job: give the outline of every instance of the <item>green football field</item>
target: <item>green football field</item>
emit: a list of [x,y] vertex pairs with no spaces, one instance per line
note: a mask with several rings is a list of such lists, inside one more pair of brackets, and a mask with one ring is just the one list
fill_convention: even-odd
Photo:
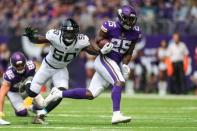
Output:
[[5,106],[6,120],[11,122],[11,126],[0,126],[0,131],[197,131],[197,97],[193,96],[172,96],[160,97],[156,95],[137,95],[129,97],[123,94],[121,106],[122,106],[122,111],[126,115],[132,116],[132,122],[125,124],[111,125],[111,101],[110,94],[105,94],[92,101],[88,100],[78,100],[64,99],[60,105],[56,109],[50,113],[46,119],[50,123],[47,125],[35,125],[31,124],[33,113],[29,117],[23,118],[15,117],[10,105],[9,102],[5,102],[6,108]]

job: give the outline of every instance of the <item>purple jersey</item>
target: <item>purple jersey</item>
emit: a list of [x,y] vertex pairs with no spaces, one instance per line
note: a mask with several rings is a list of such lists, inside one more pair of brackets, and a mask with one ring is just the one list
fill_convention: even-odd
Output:
[[113,44],[113,48],[111,52],[107,54],[108,57],[112,59],[118,63],[120,63],[121,62],[123,57],[127,52],[130,48],[132,44],[134,44],[141,39],[141,32],[139,26],[134,26],[132,30],[122,30],[124,29],[120,26],[119,22],[111,21],[105,21],[101,27],[101,30],[106,33],[107,33],[107,39],[109,39]]
[[23,84],[24,80],[28,79],[27,78],[32,76],[32,77],[34,76],[36,67],[34,63],[32,62],[34,61],[29,60],[31,61],[27,61],[26,63],[25,72],[22,74],[18,74],[14,68],[10,66],[6,71],[4,74],[3,78],[11,84],[10,91],[17,92],[19,91],[19,87]]

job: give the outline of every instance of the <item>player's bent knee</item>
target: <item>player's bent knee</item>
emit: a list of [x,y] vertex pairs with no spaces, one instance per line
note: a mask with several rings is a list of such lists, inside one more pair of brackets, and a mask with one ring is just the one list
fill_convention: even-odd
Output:
[[65,87],[58,87],[58,89],[62,91],[67,90]]
[[115,86],[124,87],[125,86],[125,82],[120,81],[116,81],[118,82],[115,82],[114,86],[115,84]]
[[29,88],[31,87],[27,88],[26,87],[26,92],[28,95],[28,96],[32,97],[36,97],[38,94],[34,92]]
[[15,112],[16,116],[22,117],[26,117],[28,113],[27,110],[28,109],[24,109],[20,111],[17,111]]
[[88,90],[87,89],[86,94],[87,98],[90,100],[91,100],[95,98],[92,93]]

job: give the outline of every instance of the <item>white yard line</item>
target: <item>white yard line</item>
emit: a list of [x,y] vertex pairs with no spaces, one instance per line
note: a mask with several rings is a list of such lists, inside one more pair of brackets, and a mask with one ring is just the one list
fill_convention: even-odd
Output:
[[[195,118],[186,117],[178,115],[177,117],[175,116],[171,117],[173,116],[154,116],[156,115],[149,117],[151,116],[141,116],[133,115],[132,118],[135,119],[146,119],[144,120],[148,119],[146,120],[156,119],[167,120],[165,119],[173,120],[178,118],[178,119],[180,118],[182,120],[193,120],[197,121]],[[94,114],[90,115],[84,114],[48,114],[48,116],[53,117],[58,117],[56,116],[60,117],[58,116],[65,117],[91,117],[106,118],[111,118],[111,115],[98,115]],[[52,119],[49,121],[53,121]]]
[[[130,95],[123,93],[122,96],[124,98],[134,98],[145,99],[143,98],[150,99],[178,99],[193,100],[197,100],[197,96],[193,95],[172,95],[160,96],[156,94],[138,94]],[[102,98],[108,97],[106,98],[111,97],[111,94],[109,93],[104,93],[99,96],[100,97],[104,97]]]
[[35,126],[0,126],[0,130],[1,128],[5,128],[8,129],[6,128],[16,129],[14,128],[19,129],[27,129],[25,128],[32,129],[67,129],[76,130],[91,128],[89,127],[70,127],[56,126],[50,126],[46,125],[48,126],[39,126],[41,127],[37,126],[33,127]]
[[81,114],[48,114],[48,116],[57,117],[57,116],[60,117],[58,116],[65,117],[94,117],[107,118],[111,118],[111,116],[107,115],[97,115],[91,114],[93,115],[89,115],[83,114],[85,115]]
[[74,129],[72,130],[77,129],[85,129],[90,128],[91,130],[98,129],[139,129],[137,128],[144,129],[153,128],[157,129],[158,128],[166,129],[170,128],[168,129],[182,128],[189,129],[187,128],[193,129],[197,129],[197,125],[195,128],[195,126],[189,127],[178,126],[168,127],[170,126],[165,127],[157,126],[159,127],[155,126],[151,126],[137,127],[88,127],[90,126],[81,127],[65,126],[67,127],[61,126],[52,126],[46,125],[48,126],[0,126],[0,129],[3,128],[23,129],[23,128],[26,129],[26,128],[31,129]]

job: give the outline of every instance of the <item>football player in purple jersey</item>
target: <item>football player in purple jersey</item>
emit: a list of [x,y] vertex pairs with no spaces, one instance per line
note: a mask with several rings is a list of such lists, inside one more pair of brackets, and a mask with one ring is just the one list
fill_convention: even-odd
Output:
[[112,124],[114,124],[126,122],[130,122],[131,118],[121,114],[120,110],[121,92],[125,84],[125,80],[122,74],[128,74],[130,71],[130,69],[127,64],[128,64],[132,56],[133,51],[136,43],[141,39],[141,32],[139,26],[136,26],[137,18],[135,9],[132,6],[126,5],[118,9],[118,21],[107,21],[102,24],[98,40],[106,39],[110,40],[113,45],[113,49],[108,53],[104,55],[98,55],[94,62],[94,66],[96,71],[93,77],[88,89],[80,88],[76,88],[71,90],[63,91],[58,90],[58,88],[53,88],[49,96],[45,99],[47,103],[56,99],[61,98],[85,99],[94,99],[103,91],[105,86],[113,85],[111,94],[113,109]]
[[[10,124],[9,122],[5,121],[1,118],[2,117],[4,116],[3,109],[5,96],[7,95],[8,98],[11,103],[13,108],[14,108],[16,116],[27,116],[28,112],[27,113],[27,109],[23,103],[24,100],[27,96],[25,89],[30,86],[32,79],[35,73],[35,71],[36,67],[32,60],[27,60],[23,53],[19,52],[14,52],[16,53],[13,53],[10,59],[10,65],[3,75],[3,81],[0,89],[0,125],[3,125]],[[34,108],[33,106],[32,109]]]

